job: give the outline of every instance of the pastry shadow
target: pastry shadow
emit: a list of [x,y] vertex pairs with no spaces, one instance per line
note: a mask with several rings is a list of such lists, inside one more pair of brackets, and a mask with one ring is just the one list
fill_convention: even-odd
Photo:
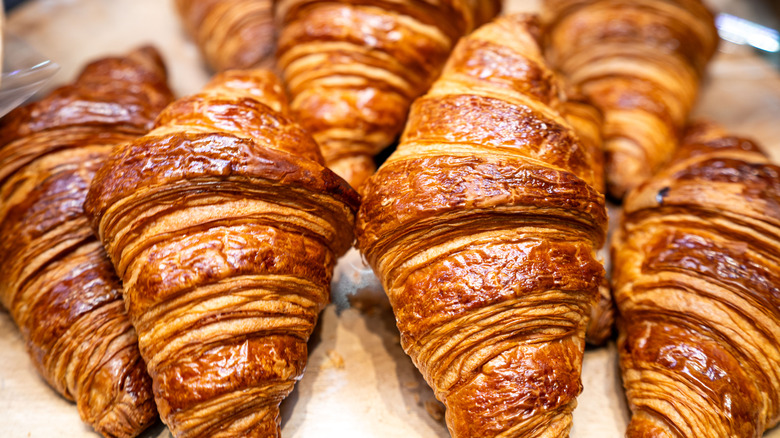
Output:
[[[299,385],[297,383],[290,394],[281,402],[280,407],[281,426],[283,430],[287,424],[289,428],[293,423],[290,421],[295,414],[296,407],[299,403],[300,397]],[[310,356],[315,349],[322,343],[322,328],[323,324],[319,323],[314,326],[314,329],[307,343],[307,348]],[[324,312],[321,312],[318,317],[321,323]],[[307,369],[309,368],[309,364],[307,362]],[[304,370],[304,375],[307,373]]]
[[140,434],[137,438],[172,438],[173,435],[171,433],[164,423],[158,419],[154,424]]
[[[346,255],[347,261],[341,265],[347,266],[334,286],[334,301],[339,315],[352,314],[339,321],[348,330],[354,332],[368,332],[374,336],[362,336],[358,338],[363,350],[376,353],[370,355],[371,367],[381,373],[375,383],[377,392],[387,411],[394,412],[400,416],[408,416],[410,420],[427,429],[425,436],[450,437],[444,421],[445,406],[436,399],[435,395],[400,344],[400,336],[391,306],[380,282],[366,264],[359,257],[357,251],[353,249],[354,253]],[[399,398],[402,403],[399,407]]]

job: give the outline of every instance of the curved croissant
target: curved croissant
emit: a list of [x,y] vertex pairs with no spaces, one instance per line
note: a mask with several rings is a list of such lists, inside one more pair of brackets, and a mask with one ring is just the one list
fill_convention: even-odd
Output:
[[302,374],[307,358],[307,343],[320,311],[328,301],[332,271],[337,258],[351,246],[358,196],[347,184],[324,166],[315,142],[287,116],[282,85],[269,71],[232,71],[217,75],[200,93],[174,102],[159,116],[156,128],[146,136],[116,149],[93,181],[85,207],[124,284],[129,316],[139,335],[139,345],[154,383],[155,398],[162,418],[176,437],[279,436],[279,404]]
[[623,222],[613,246],[615,294],[620,314],[619,352],[624,384],[632,415],[626,437],[758,437],[780,420],[780,225],[780,167],[772,164],[751,141],[729,136],[711,125],[701,124],[693,126],[679,153],[667,169],[638,188],[626,198]]
[[274,0],[175,0],[176,9],[188,34],[193,38],[210,67],[218,72],[230,69],[239,69],[272,65],[275,45]]
[[11,112],[0,121],[0,263],[0,299],[22,332],[34,364],[45,380],[67,399],[75,400],[82,419],[105,437],[134,437],[157,419],[151,384],[138,349],[136,334],[127,317],[121,295],[122,287],[102,247],[93,234],[82,207],[90,181],[115,144],[133,139],[151,129],[154,118],[172,98],[162,63],[155,49],[145,48],[121,57],[103,59],[90,64],[73,84],[59,88],[42,100]]
[[604,113],[605,123],[603,128],[608,192],[618,199],[649,176],[671,158],[696,97],[699,83],[707,62],[714,53],[718,39],[713,16],[698,0],[551,0],[544,2],[547,28],[547,55],[549,60]]
[[580,377],[586,322],[604,274],[595,256],[595,248],[603,244],[607,219],[603,195],[595,189],[594,158],[562,116],[558,82],[542,60],[537,41],[538,27],[534,16],[519,15],[497,19],[459,42],[442,74],[427,95],[415,101],[398,149],[366,183],[357,226],[359,247],[381,280],[394,310],[403,346],[447,409],[446,420],[453,437],[525,436],[566,437],[571,426],[571,413],[581,388]]
[[434,2],[419,0],[350,0],[338,2],[328,2],[309,0],[279,0],[277,16],[282,26],[277,57],[286,82],[293,97],[291,107],[305,128],[310,131],[321,147],[328,166],[357,189],[375,171],[374,156],[393,142],[402,130],[411,102],[424,93],[439,74],[452,48],[460,37],[499,12],[501,0],[456,0],[444,2]]

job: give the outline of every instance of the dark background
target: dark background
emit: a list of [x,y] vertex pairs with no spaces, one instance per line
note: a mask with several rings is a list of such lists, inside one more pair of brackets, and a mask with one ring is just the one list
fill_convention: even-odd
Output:
[[4,0],[4,7],[6,11],[7,11],[11,9],[19,4],[20,4],[25,0]]

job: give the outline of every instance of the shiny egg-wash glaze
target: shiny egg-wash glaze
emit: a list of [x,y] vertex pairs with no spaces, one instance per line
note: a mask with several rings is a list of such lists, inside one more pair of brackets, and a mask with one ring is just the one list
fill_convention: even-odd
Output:
[[233,71],[218,75],[199,93],[174,102],[159,116],[156,128],[144,137],[115,150],[92,184],[85,207],[124,283],[129,315],[139,334],[139,345],[154,383],[155,396],[161,417],[176,437],[270,437],[279,435],[279,404],[302,375],[307,357],[307,343],[320,311],[328,301],[334,263],[351,246],[358,196],[346,183],[325,167],[315,141],[287,116],[287,108],[282,85],[269,71]]
[[501,0],[348,0],[339,2],[316,0],[279,0],[277,14],[281,27],[278,54],[279,67],[284,71],[284,78],[293,97],[291,107],[304,127],[310,131],[321,146],[327,165],[357,189],[376,169],[373,157],[397,138],[403,128],[411,102],[424,93],[439,74],[450,52],[459,38],[496,15],[500,9]]
[[671,158],[696,98],[700,81],[708,61],[714,52],[718,41],[713,15],[697,0],[547,0],[543,2],[546,25],[546,55],[556,69],[560,71],[573,86],[579,88],[604,114],[604,142],[608,192],[617,199],[649,177]]
[[627,196],[621,227],[613,246],[615,295],[620,313],[619,351],[627,397],[633,414],[627,433],[628,438],[661,437],[757,438],[780,420],[780,292],[780,167],[773,165],[753,142],[730,136],[712,124],[694,124],[671,166]]
[[414,104],[398,149],[366,184],[357,227],[359,247],[382,282],[393,308],[404,348],[445,406],[448,429],[454,437],[566,437],[571,427],[571,414],[581,389],[580,378],[586,323],[604,273],[594,251],[603,244],[607,219],[603,195],[596,190],[592,151],[580,143],[573,129],[560,114],[559,83],[540,57],[536,17],[519,15],[498,19],[461,40],[433,88]]
[[198,46],[202,55],[213,70],[219,71],[272,65],[275,46],[274,0],[165,0],[175,1],[176,9],[184,27]]
[[90,181],[115,144],[132,140],[151,129],[155,116],[172,100],[161,59],[154,49],[144,47],[124,57],[107,58],[89,64],[73,84],[59,88],[40,101],[18,109],[5,116],[0,123],[0,285],[0,298],[21,331],[36,368],[47,381],[67,399],[75,400],[82,419],[105,437],[134,437],[155,421],[157,414],[152,395],[152,385],[138,349],[136,333],[128,319],[122,298],[122,287],[100,243],[93,234],[82,208]]

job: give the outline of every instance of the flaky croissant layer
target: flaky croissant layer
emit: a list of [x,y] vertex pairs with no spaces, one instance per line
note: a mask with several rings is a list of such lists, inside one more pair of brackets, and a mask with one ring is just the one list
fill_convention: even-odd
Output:
[[561,72],[573,86],[578,88],[605,114],[603,128],[608,192],[619,200],[630,190],[649,177],[671,158],[696,98],[700,81],[708,61],[714,53],[718,40],[713,14],[698,0],[549,0],[544,2],[547,55],[554,67]]
[[0,299],[19,327],[38,371],[63,396],[76,402],[82,419],[105,437],[134,437],[156,420],[151,383],[138,349],[136,333],[128,319],[122,298],[122,287],[102,247],[93,234],[82,208],[90,182],[115,144],[132,140],[150,129],[154,118],[171,99],[162,62],[154,49],[144,47],[124,57],[107,58],[89,64],[73,84],[59,88],[42,100],[11,112],[0,122]]
[[710,124],[697,124],[690,128],[684,144],[668,168],[627,196],[621,228],[613,245],[615,295],[620,313],[619,351],[624,384],[632,414],[627,436],[633,438],[652,436],[697,437],[759,437],[780,420],[780,239],[780,167],[772,164],[753,142],[728,135]]
[[155,396],[162,418],[176,437],[279,436],[279,404],[303,373],[307,356],[306,342],[328,297],[334,261],[350,247],[358,195],[341,179],[324,167],[316,143],[288,117],[282,84],[269,72],[246,70],[219,74],[198,94],[178,100],[163,111],[154,130],[145,137],[116,149],[94,180],[85,207],[124,284],[129,315],[139,334],[139,344],[154,383]]
[[276,35],[274,23],[274,0],[175,0],[176,9],[185,29],[194,40],[209,66],[217,72],[233,69],[268,67],[273,64]]
[[426,95],[415,102],[398,149],[367,182],[357,224],[358,245],[383,283],[397,320],[402,346],[447,408],[447,426],[454,437],[522,436],[527,437],[566,437],[571,427],[571,414],[582,386],[580,380],[586,322],[604,273],[594,250],[603,244],[606,222],[604,198],[593,185],[601,179],[594,167],[596,149],[581,143],[573,128],[562,115],[558,79],[543,62],[538,44],[538,25],[534,16],[517,15],[498,19],[459,41],[441,76]]
[[334,2],[307,0],[279,0],[277,14],[281,27],[278,54],[279,64],[292,97],[292,110],[305,128],[311,132],[322,148],[327,165],[357,189],[375,171],[374,156],[394,141],[402,130],[410,105],[414,99],[424,93],[439,74],[450,52],[459,38],[496,15],[500,9],[501,0],[458,0],[442,2],[415,0],[386,1],[382,0],[353,0]]

